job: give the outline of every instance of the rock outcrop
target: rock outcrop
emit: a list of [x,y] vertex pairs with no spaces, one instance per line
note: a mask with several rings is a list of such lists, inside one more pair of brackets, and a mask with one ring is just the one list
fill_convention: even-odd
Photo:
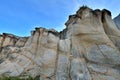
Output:
[[120,14],[113,19],[116,24],[119,30],[120,28]]
[[93,10],[85,6],[83,6],[73,15],[69,15],[69,19],[66,23],[66,29],[60,32],[58,32],[52,29],[50,30],[43,28],[37,28],[33,31],[31,32],[31,36],[29,37],[19,37],[9,34],[3,33],[5,34],[0,35],[0,74],[2,78],[2,75],[15,76],[23,77],[30,76],[34,77],[39,76],[40,80],[120,80],[120,76],[119,78],[120,72],[120,32],[111,18],[111,12],[105,9],[103,10]]

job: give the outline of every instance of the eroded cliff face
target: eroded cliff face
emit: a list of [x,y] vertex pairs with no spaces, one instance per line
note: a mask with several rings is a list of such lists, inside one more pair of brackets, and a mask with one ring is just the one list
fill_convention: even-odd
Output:
[[93,10],[85,6],[82,6],[76,13],[76,14],[69,16],[69,20],[66,23],[66,29],[60,32],[58,32],[54,30],[50,30],[43,28],[37,28],[33,31],[31,32],[31,36],[29,37],[18,37],[10,34],[6,34],[0,35],[0,75],[18,76],[23,77],[30,76],[34,77],[39,76],[41,80],[120,80],[120,50],[120,32],[111,18],[111,13],[107,10]]
[[120,28],[120,14],[113,19],[116,24],[116,25],[118,28],[119,30]]

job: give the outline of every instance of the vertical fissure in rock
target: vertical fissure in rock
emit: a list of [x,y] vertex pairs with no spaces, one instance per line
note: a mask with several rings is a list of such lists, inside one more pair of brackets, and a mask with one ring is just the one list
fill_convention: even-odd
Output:
[[37,44],[37,46],[35,52],[36,50],[35,55],[38,54],[38,47],[39,47],[41,42],[40,39],[42,38],[44,30],[40,30],[38,31],[39,35],[38,33]]
[[71,55],[72,49],[72,39],[70,39],[70,50],[68,56],[68,60],[69,58],[68,63],[68,76],[69,80],[72,80],[71,75],[71,65],[72,53]]
[[58,39],[57,48],[56,53],[57,51],[55,63],[54,76],[54,80],[56,80],[57,75],[56,77],[58,67],[58,63],[59,55],[59,41]]

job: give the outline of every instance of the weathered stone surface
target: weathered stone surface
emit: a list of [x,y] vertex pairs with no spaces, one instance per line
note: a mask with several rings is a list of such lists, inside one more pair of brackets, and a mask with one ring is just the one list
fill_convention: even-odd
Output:
[[39,76],[41,80],[120,80],[119,76],[120,74],[120,32],[117,28],[114,22],[111,18],[111,13],[107,10],[93,10],[85,6],[82,6],[76,13],[76,14],[69,16],[69,20],[66,23],[67,28],[60,32],[55,31],[54,29],[36,28],[31,32],[31,36],[27,37],[19,37],[11,34],[7,34],[5,33],[1,35],[0,36],[0,76],[4,75],[13,76],[23,77],[30,76],[34,77]]
[[115,23],[119,30],[120,28],[120,14],[113,19]]

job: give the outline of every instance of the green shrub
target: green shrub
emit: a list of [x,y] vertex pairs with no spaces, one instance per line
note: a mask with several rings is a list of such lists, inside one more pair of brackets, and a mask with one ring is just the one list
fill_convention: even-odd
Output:
[[23,80],[17,77],[3,77],[1,78],[0,79],[1,80]]

